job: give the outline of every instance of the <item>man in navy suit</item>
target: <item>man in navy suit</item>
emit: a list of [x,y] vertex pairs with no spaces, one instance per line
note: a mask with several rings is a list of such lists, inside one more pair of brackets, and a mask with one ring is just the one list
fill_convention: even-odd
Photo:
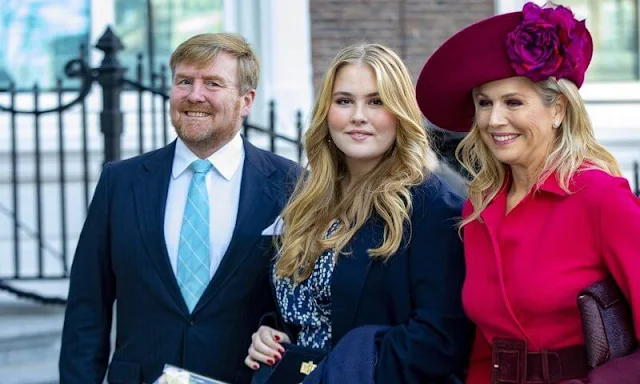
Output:
[[[130,159],[106,164],[99,180],[78,244],[71,272],[59,367],[61,384],[98,384],[103,382],[107,370],[107,382],[131,384],[151,383],[161,375],[164,364],[168,363],[230,383],[249,383],[252,373],[243,363],[247,346],[262,314],[274,309],[268,282],[268,264],[272,255],[271,238],[261,234],[276,218],[285,202],[298,170],[295,163],[254,147],[240,136],[240,129],[253,104],[259,75],[259,64],[254,52],[243,38],[230,34],[203,34],[191,38],[177,48],[170,61],[173,77],[170,104],[171,120],[179,138],[164,148]],[[116,343],[110,363],[110,338],[114,300],[116,304]]]

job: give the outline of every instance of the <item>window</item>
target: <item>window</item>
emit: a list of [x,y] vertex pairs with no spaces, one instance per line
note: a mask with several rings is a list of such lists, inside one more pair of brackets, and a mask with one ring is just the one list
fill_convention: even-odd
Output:
[[79,57],[79,44],[88,45],[90,20],[89,9],[89,0],[1,0],[0,8],[0,86],[5,87],[12,80],[18,88],[32,87],[36,81],[43,88],[55,87],[57,75],[62,78],[65,86],[78,85],[77,80],[67,79],[64,75],[64,67],[68,60]]
[[591,32],[594,43],[594,54],[591,65],[587,73],[587,80],[592,81],[627,81],[640,79],[640,45],[638,36],[640,27],[639,14],[639,6],[640,0],[563,0],[559,3],[572,9],[579,19],[586,18],[587,26]]
[[[143,54],[144,79],[146,83],[149,78],[149,66],[152,65],[154,72],[158,74],[161,64],[167,66],[171,53],[182,42],[195,34],[211,32],[221,32],[223,28],[222,12],[223,6],[223,0],[148,0],[142,1],[120,0],[114,0],[115,10],[115,31],[122,41],[125,48],[120,57],[122,65],[128,69],[127,77],[135,79],[138,54]],[[153,50],[153,57],[148,55]],[[148,40],[151,33],[152,39]]]

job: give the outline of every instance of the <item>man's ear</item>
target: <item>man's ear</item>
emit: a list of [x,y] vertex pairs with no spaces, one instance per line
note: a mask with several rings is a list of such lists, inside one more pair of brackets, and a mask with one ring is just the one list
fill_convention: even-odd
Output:
[[248,116],[253,104],[255,99],[256,93],[255,89],[253,89],[241,96],[242,100],[241,101],[242,105],[241,110],[241,115],[242,117],[246,117]]

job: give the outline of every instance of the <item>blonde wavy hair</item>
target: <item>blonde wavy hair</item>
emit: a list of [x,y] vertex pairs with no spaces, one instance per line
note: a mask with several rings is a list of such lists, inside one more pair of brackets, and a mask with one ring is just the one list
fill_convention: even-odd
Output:
[[[552,149],[539,171],[535,187],[536,191],[551,174],[557,174],[559,185],[566,193],[571,193],[569,187],[571,179],[577,172],[588,169],[599,169],[616,176],[621,175],[621,169],[612,154],[596,141],[591,123],[583,100],[575,84],[569,80],[551,78],[534,84],[546,105],[553,106],[560,96],[566,98],[566,112]],[[497,194],[503,185],[507,172],[507,166],[494,158],[489,149],[482,140],[477,126],[475,122],[470,132],[460,143],[456,150],[456,157],[473,178],[469,185],[469,198],[474,208],[473,213],[461,222],[461,227],[477,219],[482,212]],[[473,97],[476,101],[477,89],[473,89]]]
[[[384,222],[384,236],[377,248],[367,250],[370,256],[387,261],[402,245],[404,221],[408,221],[412,206],[410,188],[421,183],[431,168],[431,151],[416,100],[414,88],[408,71],[401,59],[390,49],[382,45],[361,43],[343,48],[332,61],[321,85],[312,113],[310,126],[305,135],[304,142],[307,159],[307,174],[299,180],[292,196],[282,214],[284,225],[284,235],[275,239],[279,253],[275,269],[277,277],[291,277],[296,284],[310,277],[317,260],[326,249],[334,249],[336,255],[350,253],[345,248],[354,235],[375,212]],[[375,74],[380,97],[386,109],[395,115],[397,122],[396,141],[384,156],[379,165],[343,192],[343,183],[348,175],[343,153],[327,141],[330,137],[327,116],[331,105],[334,82],[339,70],[348,64],[364,63],[371,67]],[[342,223],[329,239],[324,239],[330,223],[336,218]]]

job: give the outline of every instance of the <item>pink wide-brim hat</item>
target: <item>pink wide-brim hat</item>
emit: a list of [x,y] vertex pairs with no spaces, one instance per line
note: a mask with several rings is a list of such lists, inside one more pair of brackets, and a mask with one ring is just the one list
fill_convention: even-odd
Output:
[[[429,122],[447,131],[464,132],[471,130],[475,112],[472,90],[476,87],[494,81],[519,76],[511,64],[507,50],[507,35],[518,27],[523,19],[523,12],[514,12],[491,17],[471,25],[452,36],[431,55],[420,73],[416,86],[417,101],[422,112]],[[587,39],[583,46],[583,61],[564,77],[576,84],[578,88],[582,85],[586,70],[591,60],[593,49],[593,42],[587,30]]]

